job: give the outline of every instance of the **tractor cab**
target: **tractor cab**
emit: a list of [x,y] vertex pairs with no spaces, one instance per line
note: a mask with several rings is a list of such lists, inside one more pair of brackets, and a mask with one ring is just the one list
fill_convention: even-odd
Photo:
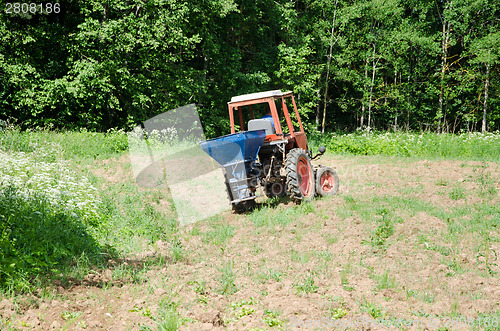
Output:
[[[265,150],[268,145],[283,145],[287,151],[293,148],[301,148],[308,151],[308,147],[307,140],[292,92],[283,92],[279,90],[270,91],[248,94],[232,97],[228,105],[231,129],[231,133],[241,132],[246,130],[251,131],[263,129],[266,131],[266,136],[263,146]],[[238,121],[234,121],[236,113]]]

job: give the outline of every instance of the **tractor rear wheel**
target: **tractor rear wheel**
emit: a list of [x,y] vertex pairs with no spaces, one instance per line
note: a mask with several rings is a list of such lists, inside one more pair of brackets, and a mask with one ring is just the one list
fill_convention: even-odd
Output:
[[323,196],[329,196],[334,195],[338,191],[339,185],[339,178],[335,170],[329,167],[320,167],[316,172],[316,191],[318,195]]
[[288,192],[292,200],[299,201],[309,201],[315,196],[314,173],[311,164],[309,155],[303,149],[295,148],[288,152],[285,163],[287,176],[286,184],[288,189]]

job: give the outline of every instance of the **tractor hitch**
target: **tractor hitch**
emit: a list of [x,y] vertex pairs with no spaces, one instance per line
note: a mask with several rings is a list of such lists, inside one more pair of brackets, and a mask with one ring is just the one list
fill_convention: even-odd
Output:
[[318,150],[318,154],[317,154],[313,157],[310,159],[313,160],[320,157],[325,153],[326,149],[326,147],[324,146],[320,146]]

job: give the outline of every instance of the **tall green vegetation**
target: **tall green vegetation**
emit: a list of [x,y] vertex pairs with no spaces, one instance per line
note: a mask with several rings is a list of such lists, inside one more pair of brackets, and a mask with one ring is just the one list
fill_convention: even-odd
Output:
[[198,104],[205,131],[210,136],[228,132],[226,103],[233,95],[277,88],[294,90],[308,129],[351,129],[359,128],[427,130],[440,132],[491,131],[500,129],[499,75],[500,71],[500,4],[493,0],[299,0],[295,1],[205,0],[98,1],[94,0],[61,1],[61,13],[6,13],[3,7],[0,16],[0,119],[16,120],[26,128],[34,126],[74,128],[82,127],[104,131],[112,127],[128,128],[162,112],[193,102]]
[[30,291],[36,279],[53,277],[57,275],[69,264],[80,258],[92,263],[102,263],[104,251],[99,243],[93,238],[88,229],[81,221],[78,214],[52,204],[43,194],[34,193],[28,196],[23,194],[14,186],[9,187],[0,187],[0,289],[16,292]]
[[[101,228],[106,228],[106,220],[100,211],[101,203],[97,190],[87,178],[76,173],[69,162],[60,158],[63,153],[60,145],[48,142],[40,147],[36,147],[36,133],[0,132],[0,291],[6,289],[12,291],[30,291],[36,279],[42,280],[62,273],[66,267],[77,260],[87,263],[103,263],[106,251],[96,238],[96,231]],[[11,148],[18,150],[25,146],[33,151],[14,152]],[[85,139],[80,139],[77,143],[74,139],[72,143],[76,148]],[[14,140],[22,144],[13,146]],[[22,143],[31,140],[31,145]]]

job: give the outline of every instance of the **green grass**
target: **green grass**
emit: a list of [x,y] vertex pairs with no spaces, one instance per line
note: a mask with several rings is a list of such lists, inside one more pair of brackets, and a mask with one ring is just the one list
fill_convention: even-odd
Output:
[[363,296],[363,300],[359,303],[360,309],[361,312],[365,312],[369,314],[373,319],[381,319],[385,318],[385,313],[380,306],[374,303],[369,301]]
[[280,314],[280,312],[270,310],[266,309],[264,312],[264,315],[263,322],[270,327],[278,327],[284,324],[285,321],[284,321],[279,318]]
[[[369,240],[364,240],[363,243],[367,244],[375,249],[384,251],[387,246],[386,242],[389,237],[391,237],[394,232],[394,225],[388,210],[383,208],[375,212],[377,216],[381,216],[381,219],[377,220],[378,225],[371,235]],[[369,218],[372,213],[368,208],[364,210],[366,211],[365,218]]]
[[163,298],[165,299],[161,299],[158,305],[159,306],[156,314],[153,318],[157,325],[157,330],[166,331],[172,331],[177,330],[182,323],[182,320],[177,312],[177,308],[178,304],[172,301],[168,298]]
[[[154,190],[141,190],[138,186],[130,182],[124,183],[108,184],[107,189],[100,192],[101,202],[101,210],[109,226],[96,234],[99,240],[117,248],[120,252],[124,254],[141,251],[144,243],[153,244],[159,240],[166,241],[172,241],[178,231],[178,223],[173,212],[168,210],[159,210],[157,201],[158,197],[158,191]],[[178,253],[182,253],[181,247],[177,247],[172,250],[172,254],[179,258]],[[101,186],[100,181],[97,186]],[[169,200],[164,197],[164,200]]]
[[348,279],[348,271],[349,270],[345,269],[340,272],[341,280],[341,285],[345,291],[349,291],[350,292],[355,290],[354,286],[351,286]]
[[473,173],[470,177],[470,180],[478,184],[479,186],[479,195],[482,197],[491,197],[497,195],[497,190],[495,184],[495,180],[492,176],[490,171],[488,171],[488,165],[484,162],[479,166],[473,168]]
[[180,241],[176,239],[175,238],[172,242],[171,250],[172,260],[175,262],[177,262],[185,260],[186,253]]
[[276,282],[280,282],[283,277],[285,273],[282,271],[273,269],[265,268],[267,269],[263,272],[259,273],[257,276],[257,280],[263,283],[267,282],[269,280],[273,280]]
[[448,186],[449,184],[449,180],[447,179],[441,178],[437,180],[436,183],[437,186]]
[[466,198],[464,187],[459,184],[455,184],[449,194],[449,196],[452,200],[456,200],[465,199],[465,196]]
[[208,231],[203,234],[202,239],[203,237],[203,242],[208,243],[219,246],[224,244],[234,235],[235,229],[233,226],[226,224],[219,223],[217,217],[211,223],[212,227]]
[[298,262],[302,264],[304,264],[310,261],[310,260],[312,253],[308,252],[306,252],[302,253],[292,248],[290,251],[290,260],[294,262]]
[[250,218],[253,223],[258,227],[262,226],[273,227],[278,225],[282,226],[286,226],[295,221],[310,213],[317,213],[317,212],[313,204],[309,203],[305,203],[298,205],[293,205],[283,210],[278,210],[271,205],[272,202],[266,201],[264,205],[260,208],[253,211]]

